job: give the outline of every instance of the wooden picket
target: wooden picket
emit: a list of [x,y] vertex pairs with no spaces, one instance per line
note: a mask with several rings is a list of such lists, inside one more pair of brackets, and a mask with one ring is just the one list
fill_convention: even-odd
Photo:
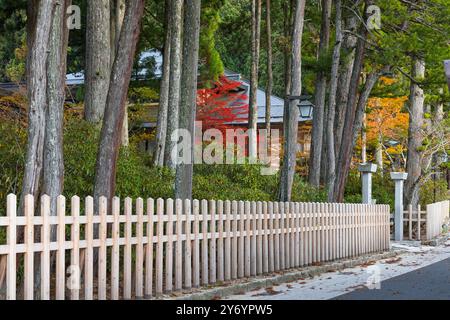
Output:
[[[17,196],[9,195],[7,199],[7,217],[0,217],[0,228],[6,228],[6,244],[0,245],[0,256],[6,256],[6,299],[63,299],[77,300],[82,299],[125,299],[158,297],[166,293],[222,283],[235,279],[265,274],[389,249],[389,206],[317,203],[228,201],[148,199],[145,204],[143,199],[125,199],[122,208],[120,199],[116,197],[109,202],[102,196],[95,207],[93,197],[87,197],[82,207],[79,197],[73,197],[70,202],[70,210],[66,210],[66,198],[61,196],[54,200],[56,216],[50,216],[52,201],[47,195],[41,198],[39,210],[35,210],[35,202],[32,196],[25,196],[23,215],[17,215]],[[16,234],[18,228],[24,228],[24,243],[17,243]],[[40,274],[35,273],[35,253],[40,255]],[[17,269],[22,263],[24,270],[23,276],[17,275]],[[51,258],[55,254],[55,268],[50,268]],[[39,240],[35,236],[35,228],[39,228]]]

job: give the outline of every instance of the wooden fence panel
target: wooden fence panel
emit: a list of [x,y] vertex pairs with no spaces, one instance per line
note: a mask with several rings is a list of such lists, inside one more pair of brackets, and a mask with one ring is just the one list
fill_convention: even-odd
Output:
[[[6,256],[7,272],[6,299],[17,299],[17,292],[21,292],[19,299],[33,299],[35,290],[40,290],[40,299],[52,299],[50,279],[55,281],[54,299],[73,299],[126,299],[159,296],[164,293],[169,293],[257,275],[385,250],[389,248],[389,206],[380,205],[237,201],[178,200],[148,199],[144,213],[144,199],[136,198],[134,215],[132,198],[125,198],[122,214],[119,197],[113,198],[109,209],[107,198],[98,198],[98,214],[94,215],[94,201],[92,197],[86,197],[84,215],[80,210],[80,199],[76,196],[71,199],[71,214],[66,216],[65,199],[62,195],[55,200],[57,216],[51,217],[51,199],[44,195],[40,200],[40,216],[35,216],[33,196],[26,196],[24,206],[25,216],[16,216],[17,198],[10,194],[7,199],[7,217],[0,217],[0,228],[6,228],[7,240],[5,245],[0,245],[0,256]],[[23,255],[24,278],[18,289],[16,284],[17,272],[17,255]],[[34,254],[40,255],[41,280],[34,282]],[[24,228],[25,239],[23,244],[16,244],[17,227]],[[52,251],[57,256],[55,269],[50,268],[50,258]],[[41,236],[35,244],[34,229],[39,228]],[[442,210],[444,205],[429,208],[429,213]],[[52,228],[56,229],[56,239],[50,238]],[[98,258],[94,259],[94,252],[98,252]],[[39,283],[40,288],[34,288],[35,283]],[[94,279],[94,267],[98,270]],[[66,279],[66,271],[71,276]],[[84,279],[82,286],[79,279]]]

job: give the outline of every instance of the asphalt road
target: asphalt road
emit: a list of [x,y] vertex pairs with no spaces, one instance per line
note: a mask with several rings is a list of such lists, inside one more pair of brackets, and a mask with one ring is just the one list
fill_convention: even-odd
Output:
[[381,282],[381,289],[373,289],[371,290],[367,288],[359,289],[343,295],[333,298],[336,300],[431,300],[450,300],[450,258],[438,262],[430,265],[413,271]]

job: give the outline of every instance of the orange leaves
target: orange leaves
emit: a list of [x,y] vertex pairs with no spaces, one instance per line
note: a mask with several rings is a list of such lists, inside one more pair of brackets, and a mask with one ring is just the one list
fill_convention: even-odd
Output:
[[407,97],[397,97],[395,98],[373,98],[369,99],[367,111],[367,140],[369,145],[376,145],[380,139],[401,140],[407,136],[409,117],[408,112],[401,112]]

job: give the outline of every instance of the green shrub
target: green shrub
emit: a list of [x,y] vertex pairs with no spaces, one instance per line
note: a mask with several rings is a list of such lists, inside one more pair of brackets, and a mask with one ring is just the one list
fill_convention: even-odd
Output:
[[[394,198],[394,185],[389,175],[382,175],[377,173],[372,176],[372,198],[375,199],[378,204],[388,204],[393,208],[395,199]],[[361,203],[362,199],[362,184],[360,174],[357,170],[351,170],[348,177],[345,189],[344,200],[347,203]]]

